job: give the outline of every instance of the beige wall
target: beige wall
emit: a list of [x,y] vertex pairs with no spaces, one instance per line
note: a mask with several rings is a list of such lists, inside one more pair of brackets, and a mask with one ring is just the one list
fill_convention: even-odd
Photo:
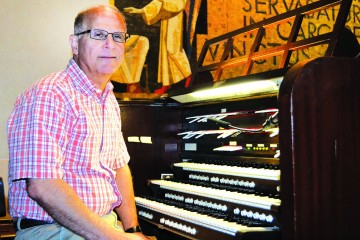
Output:
[[1,108],[0,117],[0,175],[6,182],[6,192],[7,190],[7,177],[8,155],[6,133],[6,122],[11,111],[16,97],[36,80],[41,77],[49,73],[63,69],[71,56],[71,50],[68,43],[68,36],[72,33],[73,25],[73,20],[77,12],[94,4],[107,3],[113,3],[113,1],[105,0],[63,0],[59,1],[37,0],[1,0],[0,15],[0,30],[1,34],[0,43],[0,104]]

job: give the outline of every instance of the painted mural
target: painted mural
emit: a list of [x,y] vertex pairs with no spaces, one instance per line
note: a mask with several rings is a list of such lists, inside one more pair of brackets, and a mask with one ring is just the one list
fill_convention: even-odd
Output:
[[[181,33],[175,37],[182,37],[180,46],[184,49],[189,61],[190,65],[195,64],[203,45],[206,40],[251,24],[314,2],[313,0],[203,0],[177,0],[186,5],[183,10],[177,12],[183,16],[183,28]],[[146,24],[143,19],[135,14],[130,14],[128,10],[125,14],[128,24],[129,33],[147,37],[149,40],[149,50],[146,59],[145,64],[147,72],[142,74],[140,81],[140,90],[146,86],[152,92],[162,87],[164,81],[158,81],[159,52],[161,52],[161,21],[150,24]],[[310,14],[304,21],[300,30],[299,37],[304,39],[331,31],[338,12],[338,7],[332,7],[315,14]],[[260,44],[262,49],[270,48],[286,42],[292,22],[291,18],[287,23],[273,26],[267,30],[265,40]],[[346,25],[360,41],[360,5],[359,0],[354,0],[352,4]],[[139,9],[143,9],[150,3],[156,2],[159,6],[176,0],[161,0],[145,1],[135,0],[129,1],[119,0],[114,3],[119,9],[123,10],[131,7]],[[234,57],[245,55],[249,51],[251,41],[255,34],[240,36],[234,40],[234,48],[232,52]],[[311,58],[323,55],[327,47],[321,45],[307,50],[293,53],[290,62],[293,64],[304,59]],[[253,71],[264,71],[273,69],[279,63],[279,58],[275,56],[269,59],[260,59],[256,61],[256,66]],[[221,56],[223,45],[212,46],[206,57],[205,62],[209,63],[218,61]],[[224,71],[222,78],[229,78],[236,77],[241,69],[231,69]]]

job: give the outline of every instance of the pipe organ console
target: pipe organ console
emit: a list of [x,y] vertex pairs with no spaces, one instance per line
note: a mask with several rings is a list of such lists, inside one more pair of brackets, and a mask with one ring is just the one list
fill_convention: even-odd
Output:
[[[279,239],[279,208],[281,204],[279,197],[280,180],[279,157],[274,157],[277,153],[279,144],[277,136],[271,137],[272,131],[267,132],[263,131],[252,132],[256,127],[262,129],[262,125],[277,109],[263,109],[241,112],[236,103],[200,108],[189,108],[183,116],[183,130],[177,134],[182,140],[182,152],[179,162],[172,164],[173,177],[171,179],[149,180],[148,185],[152,193],[151,197],[137,197],[136,201],[140,217],[144,219],[181,233],[192,239],[258,239]],[[215,118],[222,117],[223,114],[233,124],[247,129],[245,130],[235,130],[230,133],[210,121],[206,120],[209,116]],[[235,113],[229,118],[227,113]],[[209,229],[215,233],[209,235]],[[199,120],[194,120],[195,116]]]
[[[290,42],[273,50],[288,52],[325,41],[329,46],[325,56],[303,61],[295,65],[264,73],[245,75],[219,85],[210,84],[210,88],[203,91],[204,96],[197,95],[208,83],[196,83],[202,72],[221,68],[227,64],[234,65],[236,60],[223,57],[223,62],[215,66],[197,66],[197,73],[189,87],[171,92],[168,97],[150,101],[119,101],[122,113],[124,135],[128,140],[138,136],[151,136],[151,142],[129,141],[127,145],[132,159],[130,166],[133,172],[138,214],[142,225],[150,235],[157,235],[158,239],[202,239],[206,240],[247,239],[259,240],[274,239],[292,240],[327,239],[360,239],[359,220],[360,207],[356,198],[360,193],[357,176],[360,172],[360,156],[357,148],[360,143],[360,60],[354,56],[360,51],[358,44],[353,50],[353,56],[342,56],[338,42],[343,42],[343,29],[350,1],[321,1],[285,14],[284,18],[295,15],[298,22],[302,14],[315,11],[325,6],[340,4],[338,20],[331,34],[304,41],[295,41],[296,25]],[[271,22],[279,22],[282,18],[278,16],[240,31],[251,31]],[[209,40],[209,44],[231,38],[238,33],[234,32]],[[219,97],[211,90],[223,88]],[[235,91],[225,94],[225,86]],[[259,56],[259,52],[252,52],[248,57]],[[200,53],[201,60],[205,53]]]

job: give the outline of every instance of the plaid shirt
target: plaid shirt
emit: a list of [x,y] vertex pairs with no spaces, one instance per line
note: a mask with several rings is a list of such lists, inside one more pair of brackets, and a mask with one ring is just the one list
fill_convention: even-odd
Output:
[[109,82],[103,92],[97,88],[86,76],[72,58],[64,71],[47,76],[39,81],[17,98],[13,111],[9,119],[7,130],[10,156],[9,169],[9,207],[11,216],[51,221],[52,219],[39,205],[27,195],[25,178],[58,179],[63,179],[78,195],[85,204],[94,212],[100,215],[107,214],[121,203],[121,196],[116,186],[114,170],[128,164],[129,158],[121,130],[120,111],[118,104],[112,91],[113,85]]

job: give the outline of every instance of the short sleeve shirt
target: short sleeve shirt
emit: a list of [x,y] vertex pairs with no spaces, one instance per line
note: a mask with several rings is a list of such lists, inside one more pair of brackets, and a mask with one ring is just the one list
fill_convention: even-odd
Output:
[[103,91],[97,88],[78,66],[72,58],[64,71],[52,74],[40,80],[18,97],[11,115],[8,121],[7,132],[10,157],[9,166],[9,209],[12,217],[18,217],[52,221],[51,217],[34,201],[27,195],[25,179],[31,178],[52,179],[63,179],[77,194],[84,203],[94,212],[101,216],[108,213],[121,203],[121,196],[116,186],[115,177],[115,170],[122,167],[128,163],[129,157],[121,130],[120,109],[113,92],[112,82],[108,83]]

